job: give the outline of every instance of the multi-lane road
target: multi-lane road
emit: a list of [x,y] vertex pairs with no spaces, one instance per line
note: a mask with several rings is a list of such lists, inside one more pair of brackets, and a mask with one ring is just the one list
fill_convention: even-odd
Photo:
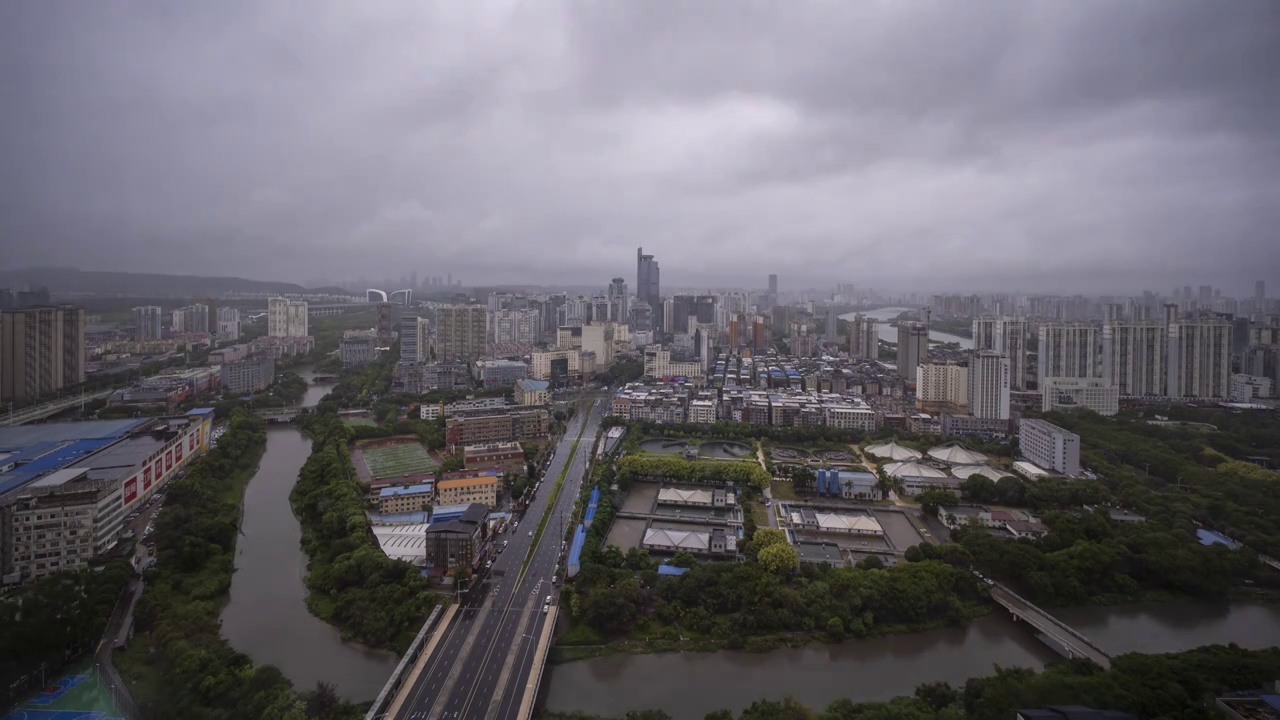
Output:
[[[559,599],[553,576],[562,558],[562,541],[571,521],[570,514],[581,487],[601,419],[607,410],[607,402],[588,400],[580,405],[544,474],[542,484],[517,527],[497,537],[509,543],[485,576],[472,584],[471,592],[463,597],[454,618],[438,640],[420,675],[413,679],[396,718],[402,720],[509,720],[517,717],[534,663],[537,643],[545,618],[544,606],[549,596],[554,604]],[[521,570],[543,515],[548,516],[546,527],[522,576]],[[566,465],[568,469],[555,507],[549,507],[555,482]],[[581,438],[575,453],[571,448]]]

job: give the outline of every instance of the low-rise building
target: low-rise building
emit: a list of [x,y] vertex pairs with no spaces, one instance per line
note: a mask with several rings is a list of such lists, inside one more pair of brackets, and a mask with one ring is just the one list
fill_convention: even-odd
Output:
[[381,490],[378,497],[379,511],[384,514],[418,512],[423,510],[432,504],[433,494],[433,485],[429,483],[415,485],[392,487],[388,487]]
[[1230,398],[1232,402],[1247,403],[1260,399],[1271,398],[1275,396],[1273,382],[1270,378],[1243,374],[1232,374],[1230,381]]
[[707,398],[689,400],[688,411],[688,423],[708,425],[713,424],[717,421],[717,404],[715,400]]
[[266,389],[274,382],[275,368],[275,360],[268,354],[252,354],[241,360],[222,364],[220,370],[220,382],[225,391],[234,394],[246,394],[259,392]]
[[1119,412],[1119,386],[1110,380],[1097,378],[1061,377],[1047,377],[1042,380],[1041,391],[1041,409],[1046,412],[1061,409],[1088,409],[1105,416],[1112,416]]
[[1069,477],[1078,477],[1080,472],[1080,440],[1078,435],[1041,419],[1025,419],[1020,422],[1019,439],[1019,449],[1021,454],[1037,466],[1055,471]]
[[452,446],[476,444],[491,442],[534,440],[546,438],[550,427],[550,417],[545,409],[529,409],[487,411],[481,414],[450,416],[446,420],[446,441]]
[[684,378],[694,385],[701,386],[705,380],[706,369],[699,361],[673,359],[671,351],[660,347],[646,347],[644,351],[644,377],[648,380],[665,381],[677,378]]
[[521,474],[525,469],[525,460],[524,451],[519,442],[501,442],[483,443],[465,446],[463,451],[465,466],[468,471],[492,470],[504,474]]
[[863,535],[884,535],[883,530],[878,520],[867,515],[855,515],[827,512],[808,507],[802,507],[791,511],[789,520],[792,527],[812,532]]
[[873,473],[862,471],[853,471],[830,469],[823,469],[816,470],[815,491],[822,496],[836,496],[852,500],[875,500],[879,495],[877,488],[878,481]]
[[443,505],[479,503],[489,508],[497,506],[497,496],[502,474],[496,471],[461,471],[446,474],[435,483],[438,502]]
[[544,406],[548,404],[550,398],[549,381],[525,378],[517,381],[515,385],[514,398],[515,404],[521,406]]
[[657,498],[658,504],[685,506],[720,508],[736,505],[735,494],[723,488],[686,488],[664,487],[659,490]]
[[523,362],[503,359],[496,360],[480,360],[475,363],[473,374],[475,378],[486,389],[511,387],[528,376],[529,366]]
[[438,571],[450,571],[462,567],[476,568],[481,558],[480,552],[487,537],[487,523],[488,509],[484,504],[468,504],[465,511],[457,518],[430,523],[424,532],[426,540],[425,544],[424,563],[427,568]]
[[374,331],[357,332],[349,331],[340,341],[339,350],[339,356],[344,367],[358,367],[369,364],[377,357],[377,337]]
[[645,549],[667,553],[686,552],[696,555],[724,556],[737,554],[737,538],[732,532],[720,527],[711,528],[707,531],[649,527],[645,530],[642,545]]

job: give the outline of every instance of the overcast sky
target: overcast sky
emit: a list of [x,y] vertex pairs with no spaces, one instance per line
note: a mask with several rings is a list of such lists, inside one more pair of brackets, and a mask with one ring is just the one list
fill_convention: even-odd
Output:
[[778,271],[784,288],[842,282],[907,289],[1140,290],[1210,282],[1241,293],[1263,278],[1280,295],[1280,3],[1274,0],[910,1],[605,0],[504,2],[278,1],[152,2],[8,0],[0,4],[0,225],[5,267],[54,264],[100,269],[223,274],[282,280],[451,273],[469,283],[634,281],[636,245],[658,256],[665,284],[751,284]]

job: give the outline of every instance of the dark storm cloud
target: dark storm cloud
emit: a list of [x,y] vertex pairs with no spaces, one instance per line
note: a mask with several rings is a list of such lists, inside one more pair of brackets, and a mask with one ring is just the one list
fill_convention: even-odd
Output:
[[342,2],[88,3],[60,1],[0,3],[0,223],[7,265],[46,263],[298,279],[450,272],[471,281],[598,281],[629,272],[636,244],[660,256],[667,283],[754,281],[773,270],[799,282],[849,281],[928,288],[1006,285],[1031,289],[1134,289],[1204,281],[1234,287],[1280,274],[1280,134],[1280,6],[1270,0],[1085,2],[875,3],[716,1],[699,2],[359,3]]

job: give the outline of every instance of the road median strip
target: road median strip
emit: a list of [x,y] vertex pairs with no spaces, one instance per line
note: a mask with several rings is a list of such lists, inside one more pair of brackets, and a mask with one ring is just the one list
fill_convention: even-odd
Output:
[[517,579],[517,584],[522,580],[554,509],[564,481],[575,457],[581,440],[587,426],[591,422],[588,416],[584,421],[577,437],[574,441],[564,465],[555,482],[547,507],[540,520],[531,544],[522,565],[520,573]]

